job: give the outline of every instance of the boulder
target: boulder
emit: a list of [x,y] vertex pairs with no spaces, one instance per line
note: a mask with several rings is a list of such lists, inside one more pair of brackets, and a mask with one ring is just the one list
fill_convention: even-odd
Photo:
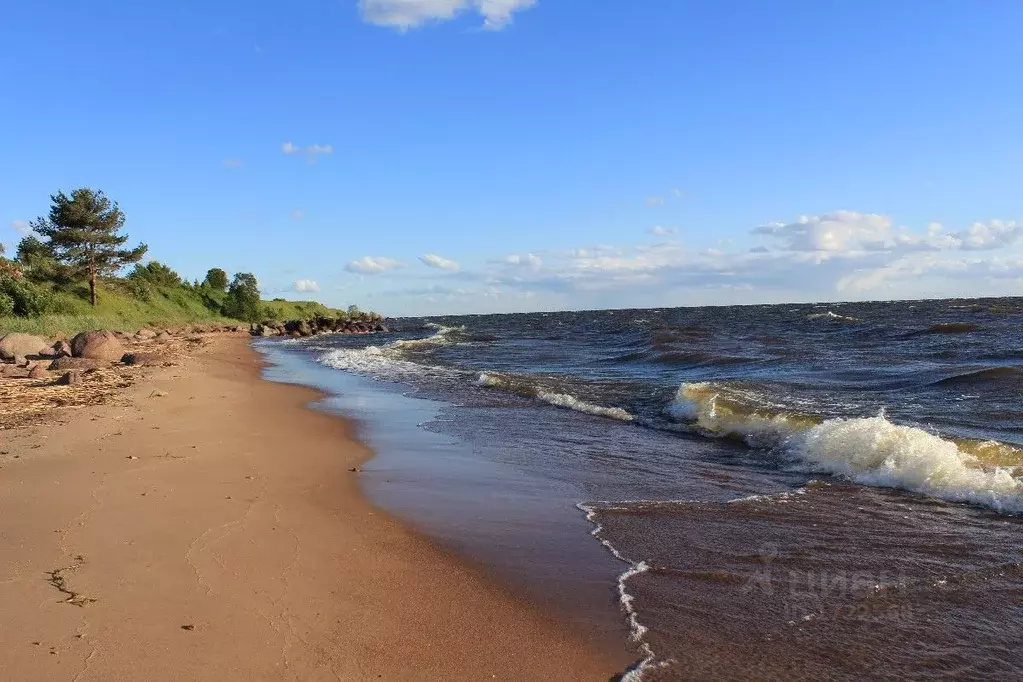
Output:
[[155,336],[155,340],[163,342],[168,340],[171,338],[171,334],[167,331],[161,331]]
[[70,344],[65,340],[58,340],[52,345],[49,355],[54,358],[67,357],[71,357],[73,354]]
[[49,368],[51,370],[91,369],[103,367],[109,365],[106,361],[87,358],[75,357],[62,357],[54,360],[50,363]]
[[42,365],[36,364],[31,369],[28,374],[28,378],[35,380],[49,379],[49,373],[44,369]]
[[115,334],[105,331],[93,331],[89,332],[83,332],[75,336],[71,342],[72,354],[77,357],[100,360],[119,361],[124,354],[124,348]]
[[29,365],[29,361],[25,357],[21,355],[15,355],[13,358],[13,364],[17,367],[26,367]]
[[17,332],[4,335],[0,340],[0,359],[7,360],[11,360],[16,356],[32,356],[49,351],[47,342],[42,338],[32,335]]
[[58,385],[62,385],[73,386],[79,384],[81,380],[81,376],[79,371],[69,371],[64,374],[57,382]]
[[165,360],[164,356],[158,353],[153,353],[136,352],[132,353],[127,353],[121,358],[121,362],[127,365],[139,366],[150,365],[159,365]]
[[142,340],[146,340],[151,339],[157,337],[157,333],[150,329],[142,328],[135,334],[136,338]]

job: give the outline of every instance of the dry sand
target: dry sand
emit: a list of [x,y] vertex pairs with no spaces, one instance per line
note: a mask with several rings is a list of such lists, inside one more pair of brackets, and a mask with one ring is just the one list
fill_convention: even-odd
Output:
[[440,551],[364,500],[351,469],[370,456],[345,421],[304,407],[318,396],[311,390],[261,381],[258,356],[240,336],[218,336],[192,359],[175,367],[147,370],[114,404],[77,408],[65,424],[0,431],[0,651],[0,680],[147,680],[609,680],[621,666],[621,654],[602,654],[580,637],[503,590],[470,565]]

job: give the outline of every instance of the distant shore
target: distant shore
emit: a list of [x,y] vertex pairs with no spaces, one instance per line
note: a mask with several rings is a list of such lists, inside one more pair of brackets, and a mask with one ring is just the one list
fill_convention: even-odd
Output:
[[312,680],[316,679],[449,680],[504,679],[607,680],[620,671],[620,660],[595,650],[535,606],[521,602],[470,565],[440,551],[364,500],[352,470],[372,454],[354,439],[348,422],[305,407],[319,396],[314,390],[262,381],[259,357],[242,335],[211,335],[207,344],[173,366],[148,369],[112,403],[68,411],[67,422],[0,431],[0,598],[6,609],[0,624],[0,678],[23,680]]

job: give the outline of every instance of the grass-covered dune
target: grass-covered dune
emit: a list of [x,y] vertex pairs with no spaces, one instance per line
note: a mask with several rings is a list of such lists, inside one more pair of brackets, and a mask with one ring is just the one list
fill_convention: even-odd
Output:
[[222,268],[210,268],[204,280],[187,281],[168,266],[154,259],[142,264],[149,248],[144,244],[126,247],[129,237],[123,231],[126,219],[118,204],[107,198],[102,191],[82,187],[67,194],[59,192],[51,197],[50,213],[30,223],[30,231],[18,244],[13,258],[4,258],[5,247],[0,243],[0,333],[21,332],[50,336],[94,329],[129,331],[145,327],[168,327],[192,323],[278,322],[322,318],[360,320],[367,317],[354,306],[343,312],[312,301],[261,300],[258,282],[253,273],[235,273],[232,280]]

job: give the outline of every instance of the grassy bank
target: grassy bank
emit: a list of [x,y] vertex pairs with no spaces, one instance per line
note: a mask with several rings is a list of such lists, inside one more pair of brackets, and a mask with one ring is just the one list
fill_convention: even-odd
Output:
[[180,288],[157,288],[146,301],[115,291],[103,291],[98,305],[94,308],[86,300],[74,295],[61,295],[57,307],[60,311],[33,317],[10,316],[0,318],[0,334],[10,332],[23,332],[46,336],[76,333],[83,330],[100,329],[134,331],[144,327],[164,327],[191,323],[234,322],[208,309],[199,299]]

